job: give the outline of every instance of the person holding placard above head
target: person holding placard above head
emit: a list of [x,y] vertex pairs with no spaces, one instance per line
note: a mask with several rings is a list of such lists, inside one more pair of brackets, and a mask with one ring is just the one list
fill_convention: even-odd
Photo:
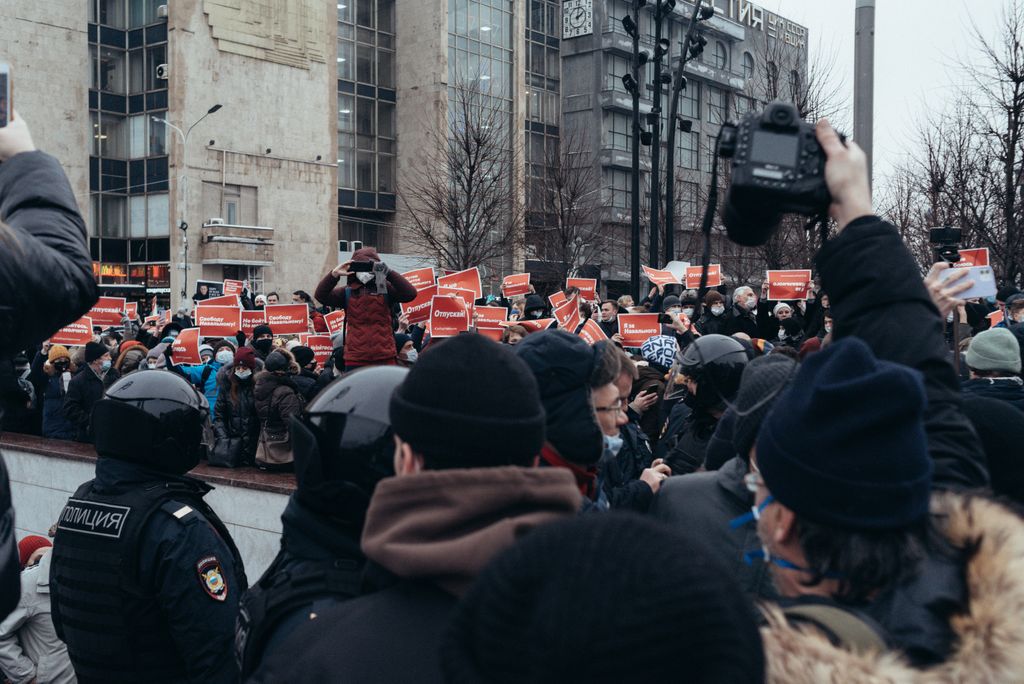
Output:
[[345,329],[345,369],[376,365],[395,365],[397,357],[393,335],[393,310],[396,304],[411,302],[417,295],[415,287],[399,273],[390,269],[382,260],[374,248],[364,247],[354,252],[351,260],[340,265],[324,276],[313,295],[320,303],[346,310]]

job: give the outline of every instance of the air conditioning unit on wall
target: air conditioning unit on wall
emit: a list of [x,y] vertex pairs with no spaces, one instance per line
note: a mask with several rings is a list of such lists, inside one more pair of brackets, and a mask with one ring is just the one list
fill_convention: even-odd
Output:
[[165,4],[158,6],[156,13],[158,18],[168,18],[168,6]]
[[169,65],[165,64],[159,64],[156,68],[156,78],[160,80],[167,80],[169,76]]

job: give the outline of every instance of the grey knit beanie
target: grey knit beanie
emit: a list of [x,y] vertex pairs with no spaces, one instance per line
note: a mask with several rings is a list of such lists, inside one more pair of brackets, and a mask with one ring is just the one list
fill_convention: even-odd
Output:
[[980,333],[973,338],[966,355],[966,361],[969,368],[980,371],[1002,371],[1014,373],[1020,373],[1022,365],[1019,346],[1015,335],[1009,330],[1005,328],[994,328]]

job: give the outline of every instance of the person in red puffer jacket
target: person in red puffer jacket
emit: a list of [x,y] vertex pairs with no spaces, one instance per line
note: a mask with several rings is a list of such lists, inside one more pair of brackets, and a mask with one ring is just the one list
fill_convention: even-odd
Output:
[[344,354],[346,371],[359,367],[378,365],[395,365],[396,353],[393,335],[391,308],[393,304],[412,301],[416,295],[416,290],[402,275],[383,266],[386,277],[386,294],[379,294],[374,281],[376,277],[372,271],[355,273],[350,270],[351,263],[368,262],[383,263],[373,247],[364,247],[354,252],[351,260],[341,264],[325,276],[318,285],[314,295],[317,300],[326,305],[346,309]]

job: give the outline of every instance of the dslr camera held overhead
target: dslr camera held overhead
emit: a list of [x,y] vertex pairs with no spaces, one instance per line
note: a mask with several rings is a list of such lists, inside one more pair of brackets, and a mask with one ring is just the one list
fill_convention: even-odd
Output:
[[[1024,116],[975,117],[1016,105],[991,101],[1024,79],[994,68],[975,75],[1000,82],[962,94],[970,119],[931,133],[944,155],[904,186],[878,173],[872,202],[874,0],[777,0],[779,12],[827,4],[830,25],[805,12],[809,28],[747,0],[0,0],[0,680],[14,682],[364,683],[533,682],[1024,682],[1024,375],[1024,221],[1019,161],[1024,153]],[[807,46],[820,29],[823,44],[841,30],[856,40],[852,122]],[[1004,34],[987,53],[1011,68],[1024,38],[1024,0],[1006,1]]]

